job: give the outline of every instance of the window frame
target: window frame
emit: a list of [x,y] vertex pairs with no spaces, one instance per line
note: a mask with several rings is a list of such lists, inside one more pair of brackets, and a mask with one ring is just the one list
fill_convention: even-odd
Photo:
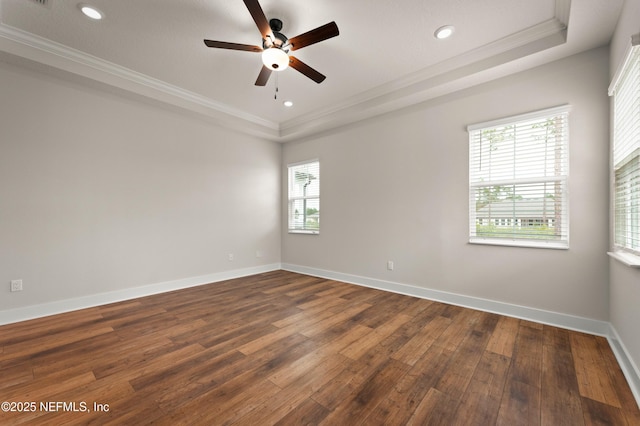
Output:
[[609,88],[609,95],[612,99],[612,126],[613,132],[611,154],[611,209],[612,215],[611,240],[612,250],[609,254],[628,266],[640,268],[640,33],[631,37],[631,42],[615,75]]
[[[320,181],[321,177],[320,168],[320,162],[318,158],[314,159],[287,164],[287,225],[288,233],[293,234],[301,234],[318,235],[320,232],[320,190],[321,186]],[[292,177],[296,170],[304,166],[312,166],[316,163],[315,169],[318,175],[314,178],[318,184],[317,194],[292,195],[293,185]],[[306,203],[310,200],[317,201],[317,212],[314,217],[317,223],[317,227],[307,227],[308,222],[307,218]],[[303,227],[296,226],[294,216],[296,214],[294,206],[297,201],[303,201],[304,206],[303,211]]]
[[[640,233],[638,229],[640,221],[640,189],[634,187],[640,185],[640,147],[630,155],[628,160],[620,162],[614,166],[613,216],[614,222],[614,235],[613,241],[614,249],[628,252],[635,256],[640,256]],[[633,227],[636,227],[635,233]]]
[[[562,105],[554,107],[467,126],[469,137],[469,243],[474,244],[556,249],[569,249],[569,162],[569,121],[570,105]],[[482,155],[481,132],[513,126],[517,129],[531,121],[551,119],[562,115],[562,133],[559,139],[561,154],[561,165],[559,174],[530,177],[516,177],[519,172],[515,171],[513,177],[499,179],[491,178],[487,181],[483,181],[482,174],[488,172],[475,170],[477,155]],[[553,197],[554,211],[558,203],[563,224],[558,237],[542,238],[534,232],[529,233],[522,231],[522,227],[534,227],[536,218],[517,217],[517,197],[512,194],[513,206],[509,216],[511,231],[488,230],[485,235],[479,235],[477,227],[480,216],[477,201],[478,192],[482,189],[486,191],[498,187],[510,189],[515,193],[516,189],[527,192],[527,185],[534,189],[539,190],[535,185],[555,184],[554,190],[560,192],[560,201]],[[513,160],[510,166],[517,171],[517,164],[529,157],[518,156],[518,138],[513,141]],[[494,225],[503,217],[483,218],[483,222]],[[555,219],[547,220],[547,224],[555,229],[556,223]],[[542,196],[542,203],[546,206],[546,195]],[[534,199],[524,199],[532,203]],[[501,201],[508,201],[508,197]]]

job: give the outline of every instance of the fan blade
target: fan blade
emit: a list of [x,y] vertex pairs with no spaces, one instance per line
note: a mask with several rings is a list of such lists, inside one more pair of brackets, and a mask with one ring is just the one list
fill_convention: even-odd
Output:
[[206,46],[213,48],[221,48],[225,49],[246,51],[257,52],[262,52],[263,49],[261,47],[254,45],[250,45],[217,41],[209,40],[205,39],[204,42]]
[[291,44],[291,50],[295,50],[314,44],[339,35],[339,30],[335,22],[331,22],[329,23],[310,31],[289,39],[289,43]]
[[272,72],[272,70],[263,65],[263,66],[255,83],[256,86],[265,86]]
[[319,84],[327,78],[325,76],[303,62],[293,56],[289,56],[290,60],[290,66],[306,76],[314,81]]
[[248,10],[255,22],[259,30],[262,35],[263,39],[267,39],[268,36],[274,37],[268,21],[258,1],[259,0],[243,0]]

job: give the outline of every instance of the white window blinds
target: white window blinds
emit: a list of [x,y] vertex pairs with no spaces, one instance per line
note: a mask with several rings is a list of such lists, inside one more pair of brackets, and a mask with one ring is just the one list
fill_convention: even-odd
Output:
[[568,248],[569,237],[568,186],[569,167],[568,136],[568,106],[563,106],[468,127],[470,142],[470,205],[469,224],[470,242],[492,244],[556,248]]
[[614,184],[614,243],[617,249],[621,249],[636,254],[640,254],[640,55],[639,36],[635,36],[622,68],[616,76],[609,92],[614,98],[614,129],[613,152]]
[[288,226],[289,232],[312,233],[319,233],[320,227],[320,173],[319,160],[308,162],[288,165]]

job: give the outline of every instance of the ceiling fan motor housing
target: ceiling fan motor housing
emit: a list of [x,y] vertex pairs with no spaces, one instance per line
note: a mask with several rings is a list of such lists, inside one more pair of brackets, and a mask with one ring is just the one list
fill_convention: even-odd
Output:
[[274,38],[268,37],[263,40],[263,48],[267,49],[268,48],[274,47],[285,50],[288,53],[288,38],[283,34],[280,31],[283,25],[281,20],[274,18],[269,21],[270,27],[272,31]]
[[269,25],[272,31],[277,32],[278,32],[282,29],[283,25],[283,23],[280,19],[274,18],[273,18],[269,20]]
[[269,24],[273,34],[273,39],[269,36],[263,40],[263,47],[264,49],[262,57],[264,65],[270,69],[276,71],[281,71],[287,68],[289,64],[288,51],[288,38],[283,34],[279,32],[282,28],[282,21],[278,19],[274,18],[269,21]]

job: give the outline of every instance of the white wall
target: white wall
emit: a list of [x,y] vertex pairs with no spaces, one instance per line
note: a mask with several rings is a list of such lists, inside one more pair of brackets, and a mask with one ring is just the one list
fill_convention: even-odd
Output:
[[[223,129],[212,124],[133,99],[117,95],[64,78],[56,78],[16,65],[0,62],[0,312],[9,310],[215,273],[280,263],[280,145]],[[24,292],[9,293],[9,280],[23,278]],[[234,252],[235,260],[231,263],[226,256]]]
[[[283,171],[289,163],[317,157],[321,162],[321,232],[319,236],[287,234],[283,223],[282,263],[416,286],[604,321],[608,321],[608,203],[608,48],[600,48],[489,83],[402,111],[370,120],[317,137],[285,145],[283,149]],[[468,245],[468,141],[466,125],[569,103],[573,107],[570,116],[570,250],[554,250]],[[395,261],[395,271],[386,270],[387,259]]]
[[[640,269],[633,269],[626,266],[614,259],[610,259],[610,322],[617,332],[625,348],[631,364],[628,368],[634,368],[638,382],[636,386],[640,392],[640,333],[637,328],[640,323]],[[621,15],[611,46],[610,74],[611,79],[624,58],[625,52],[630,43],[630,36],[640,33],[640,0],[626,0]]]

